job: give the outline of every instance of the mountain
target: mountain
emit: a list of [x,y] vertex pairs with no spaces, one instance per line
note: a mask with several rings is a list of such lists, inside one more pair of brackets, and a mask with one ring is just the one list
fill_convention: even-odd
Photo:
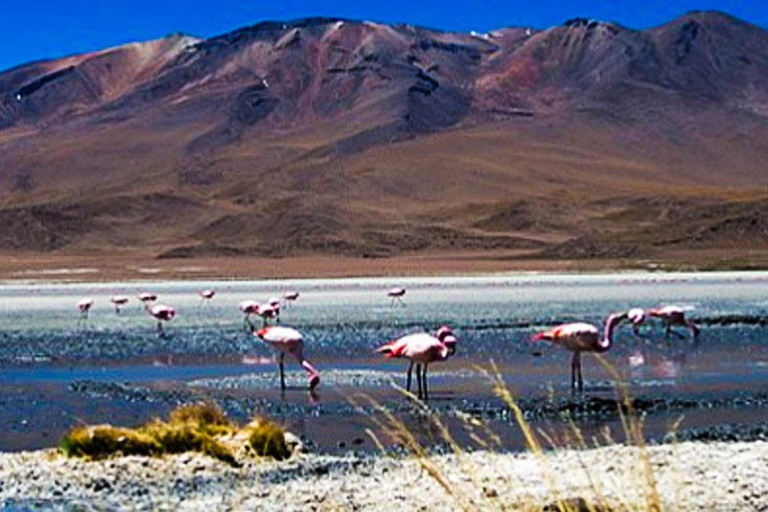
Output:
[[641,260],[685,253],[737,254],[744,248],[767,251],[768,193],[768,31],[718,12],[693,12],[660,27],[639,32],[613,23],[577,18],[545,30],[505,28],[485,34],[462,34],[411,26],[321,18],[262,23],[203,40],[177,34],[162,39],[24,65],[0,73],[0,223],[0,250],[9,253],[109,254],[137,249],[160,258],[334,254],[371,257],[454,251],[514,258],[574,259],[598,257]]

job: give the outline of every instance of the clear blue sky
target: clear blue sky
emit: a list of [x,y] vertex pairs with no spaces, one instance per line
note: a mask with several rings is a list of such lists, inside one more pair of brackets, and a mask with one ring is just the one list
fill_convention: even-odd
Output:
[[458,31],[485,31],[504,26],[528,26],[542,28],[558,24],[569,18],[579,16],[619,22],[631,28],[644,28],[661,24],[691,10],[719,10],[768,28],[768,8],[763,0],[739,1],[695,0],[551,0],[412,0],[408,1],[392,0],[321,1],[299,0],[187,0],[183,1],[141,0],[0,0],[0,70],[29,61],[100,49],[129,42],[157,38],[173,32],[181,32],[202,37],[211,36],[265,20],[286,19],[320,15],[389,22],[400,22]]

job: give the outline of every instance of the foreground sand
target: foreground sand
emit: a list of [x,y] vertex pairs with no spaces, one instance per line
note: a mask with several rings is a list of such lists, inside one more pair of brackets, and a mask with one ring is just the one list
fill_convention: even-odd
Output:
[[[281,463],[251,461],[236,469],[203,456],[188,454],[157,459],[129,457],[97,462],[67,459],[53,450],[0,455],[0,508],[139,510],[384,510],[539,509],[557,498],[581,498],[627,510],[648,510],[647,482],[638,448],[618,446],[582,451],[565,450],[538,458],[532,454],[505,454],[478,452],[472,454],[435,456],[428,460],[451,491],[450,495],[416,458],[301,456]],[[663,510],[768,510],[768,442],[746,443],[685,443],[648,448]]]

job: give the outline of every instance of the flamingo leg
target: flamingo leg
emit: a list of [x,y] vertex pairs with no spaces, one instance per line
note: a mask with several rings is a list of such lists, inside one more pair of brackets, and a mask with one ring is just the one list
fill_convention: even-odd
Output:
[[576,388],[576,370],[578,362],[578,357],[579,351],[574,351],[571,361],[571,376],[570,385],[572,394],[575,394]]
[[427,375],[427,366],[426,362],[423,366],[423,371],[422,375],[423,379],[423,390],[424,400],[427,401],[428,400],[428,396]]
[[578,367],[577,365],[578,373],[578,387],[579,393],[583,393],[584,388],[582,372],[582,361],[581,356],[579,352],[577,352],[578,356],[577,363],[578,361]]
[[411,388],[412,372],[414,364],[414,363],[415,362],[411,361],[410,362],[407,372],[406,390],[410,393]]
[[157,328],[159,338],[160,337],[164,337],[164,332],[162,324],[162,321],[158,321]]
[[421,365],[416,365],[416,373],[418,389],[417,396],[418,399],[422,399],[423,394],[422,391],[422,370]]
[[281,352],[280,354],[279,361],[280,380],[281,382],[281,390],[285,392],[286,388],[284,376],[284,360],[285,354]]

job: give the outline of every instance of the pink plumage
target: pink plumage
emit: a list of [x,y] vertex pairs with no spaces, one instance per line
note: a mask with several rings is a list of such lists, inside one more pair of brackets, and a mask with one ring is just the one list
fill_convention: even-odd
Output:
[[611,314],[606,321],[604,337],[600,338],[600,333],[598,328],[590,324],[580,322],[564,324],[542,332],[533,336],[532,341],[547,341],[563,347],[573,352],[571,363],[571,390],[576,391],[577,382],[579,391],[583,391],[583,380],[581,368],[581,352],[588,352],[602,353],[610,349],[613,342],[612,338],[614,329],[619,323],[627,318],[627,313]]
[[[411,383],[411,373],[415,363],[416,367],[418,390],[418,398],[428,399],[427,378],[427,368],[429,363],[443,361],[455,352],[458,340],[450,328],[445,326],[437,330],[435,336],[425,333],[419,333],[407,335],[377,348],[377,352],[384,354],[389,358],[406,358],[410,360],[407,376],[406,390],[410,391]],[[423,364],[423,374],[421,368]]]
[[309,378],[309,389],[314,390],[320,382],[320,376],[318,370],[303,356],[303,335],[295,329],[289,327],[277,326],[267,326],[253,333],[279,353],[279,364],[281,384],[281,388],[284,392],[286,388],[284,377],[284,358],[287,353],[295,358],[308,374]]

